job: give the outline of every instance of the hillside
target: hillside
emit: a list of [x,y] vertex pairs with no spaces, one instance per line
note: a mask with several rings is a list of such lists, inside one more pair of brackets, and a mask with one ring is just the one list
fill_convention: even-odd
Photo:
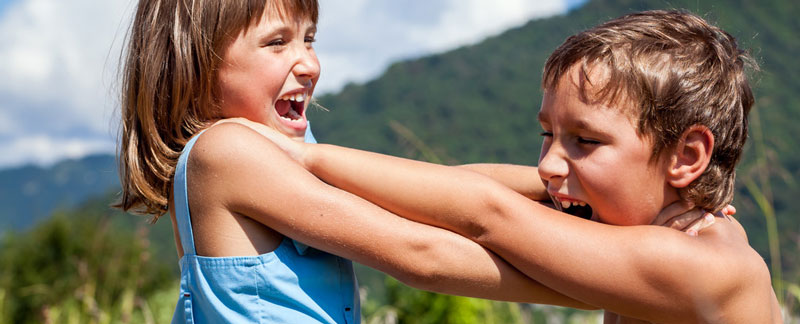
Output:
[[0,229],[25,230],[42,219],[50,216],[55,209],[71,209],[93,196],[105,193],[111,189],[119,186],[119,180],[114,157],[110,155],[94,155],[79,159],[62,161],[52,166],[47,167],[27,166],[0,170]]

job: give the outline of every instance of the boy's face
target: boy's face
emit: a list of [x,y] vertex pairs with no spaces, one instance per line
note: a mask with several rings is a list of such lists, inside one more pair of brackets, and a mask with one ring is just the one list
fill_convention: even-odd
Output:
[[223,54],[221,66],[218,73],[218,86],[222,116],[226,118],[233,117],[243,117],[270,127],[294,139],[302,141],[307,127],[306,108],[320,73],[320,67],[312,45],[316,30],[315,25],[309,20],[291,21],[267,14],[258,23],[237,36]]
[[[545,92],[539,116],[544,138],[538,166],[539,173],[550,195],[563,207],[574,206],[563,210],[572,214],[590,214],[593,221],[617,225],[648,225],[666,205],[678,199],[677,191],[666,182],[666,168],[661,160],[650,162],[652,147],[650,140],[640,137],[637,133],[634,119],[625,108],[607,106],[603,104],[588,104],[581,100],[578,86],[581,75],[574,65],[559,82],[554,91]],[[597,67],[589,74],[590,80],[602,80],[603,67]]]

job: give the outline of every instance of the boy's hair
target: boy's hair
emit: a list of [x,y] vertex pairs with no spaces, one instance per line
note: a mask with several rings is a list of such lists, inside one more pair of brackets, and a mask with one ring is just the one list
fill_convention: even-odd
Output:
[[[637,133],[653,141],[653,162],[665,151],[675,147],[685,130],[694,125],[704,125],[710,129],[715,139],[710,164],[701,176],[680,191],[682,198],[706,210],[717,211],[732,201],[734,189],[735,166],[739,159],[747,136],[747,116],[754,100],[744,69],[746,65],[756,66],[746,52],[740,49],[732,36],[695,15],[682,11],[648,11],[628,15],[612,20],[568,38],[547,60],[543,74],[543,87],[545,91],[553,91],[560,80],[572,66],[578,66],[586,81],[579,84],[582,100],[625,107],[638,122]],[[607,70],[602,80],[588,80],[590,69],[598,66]]]
[[156,220],[167,211],[177,159],[188,140],[219,114],[216,93],[217,72],[225,50],[238,35],[259,22],[265,12],[283,19],[296,17],[307,18],[316,24],[318,17],[318,0],[141,0],[138,4],[121,62],[121,137],[118,149],[122,196],[114,206],[123,210],[152,215]]

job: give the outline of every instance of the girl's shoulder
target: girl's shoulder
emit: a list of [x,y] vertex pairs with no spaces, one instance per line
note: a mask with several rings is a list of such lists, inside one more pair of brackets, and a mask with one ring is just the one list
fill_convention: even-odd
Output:
[[247,126],[234,123],[223,123],[212,126],[199,135],[187,159],[187,170],[188,184],[195,193],[203,193],[203,197],[214,197],[218,200],[224,201],[228,198],[237,199],[242,196],[242,191],[252,187],[263,189],[268,186],[277,185],[285,180],[279,170],[285,168],[293,162],[280,148],[258,133]]
[[282,152],[279,148],[267,139],[249,127],[235,123],[219,123],[208,128],[197,138],[188,158],[188,162],[192,169],[205,172],[215,170],[222,171],[236,165],[245,166],[252,164],[262,165],[269,162],[272,157],[278,157]]

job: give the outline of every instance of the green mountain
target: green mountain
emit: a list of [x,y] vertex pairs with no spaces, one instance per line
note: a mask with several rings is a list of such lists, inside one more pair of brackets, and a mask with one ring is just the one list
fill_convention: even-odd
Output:
[[93,155],[79,159],[62,161],[50,167],[26,166],[0,170],[0,229],[24,230],[44,218],[48,217],[57,209],[72,209],[90,197],[105,193],[112,188],[119,187],[119,180],[114,155]]
[[[800,172],[800,155],[797,151],[800,128],[795,125],[800,119],[800,65],[793,60],[800,52],[800,3],[795,0],[758,1],[738,0],[703,1],[691,0],[595,0],[564,15],[530,22],[474,45],[441,54],[395,63],[378,79],[362,84],[349,84],[340,93],[318,98],[319,103],[331,111],[314,110],[310,112],[317,138],[325,142],[402,156],[450,163],[487,162],[506,162],[536,165],[540,147],[539,127],[535,117],[541,101],[541,72],[547,56],[569,35],[614,17],[640,10],[682,8],[697,13],[731,33],[758,60],[761,70],[753,77],[757,103],[751,118],[751,133],[745,157],[738,171],[739,190],[735,202],[739,212],[737,216],[747,228],[751,242],[764,257],[773,262],[772,255],[780,253],[786,282],[800,282],[800,256],[797,243],[800,239],[800,220],[793,212],[800,209],[800,190],[795,180]],[[777,239],[770,248],[768,231],[778,231]]]

